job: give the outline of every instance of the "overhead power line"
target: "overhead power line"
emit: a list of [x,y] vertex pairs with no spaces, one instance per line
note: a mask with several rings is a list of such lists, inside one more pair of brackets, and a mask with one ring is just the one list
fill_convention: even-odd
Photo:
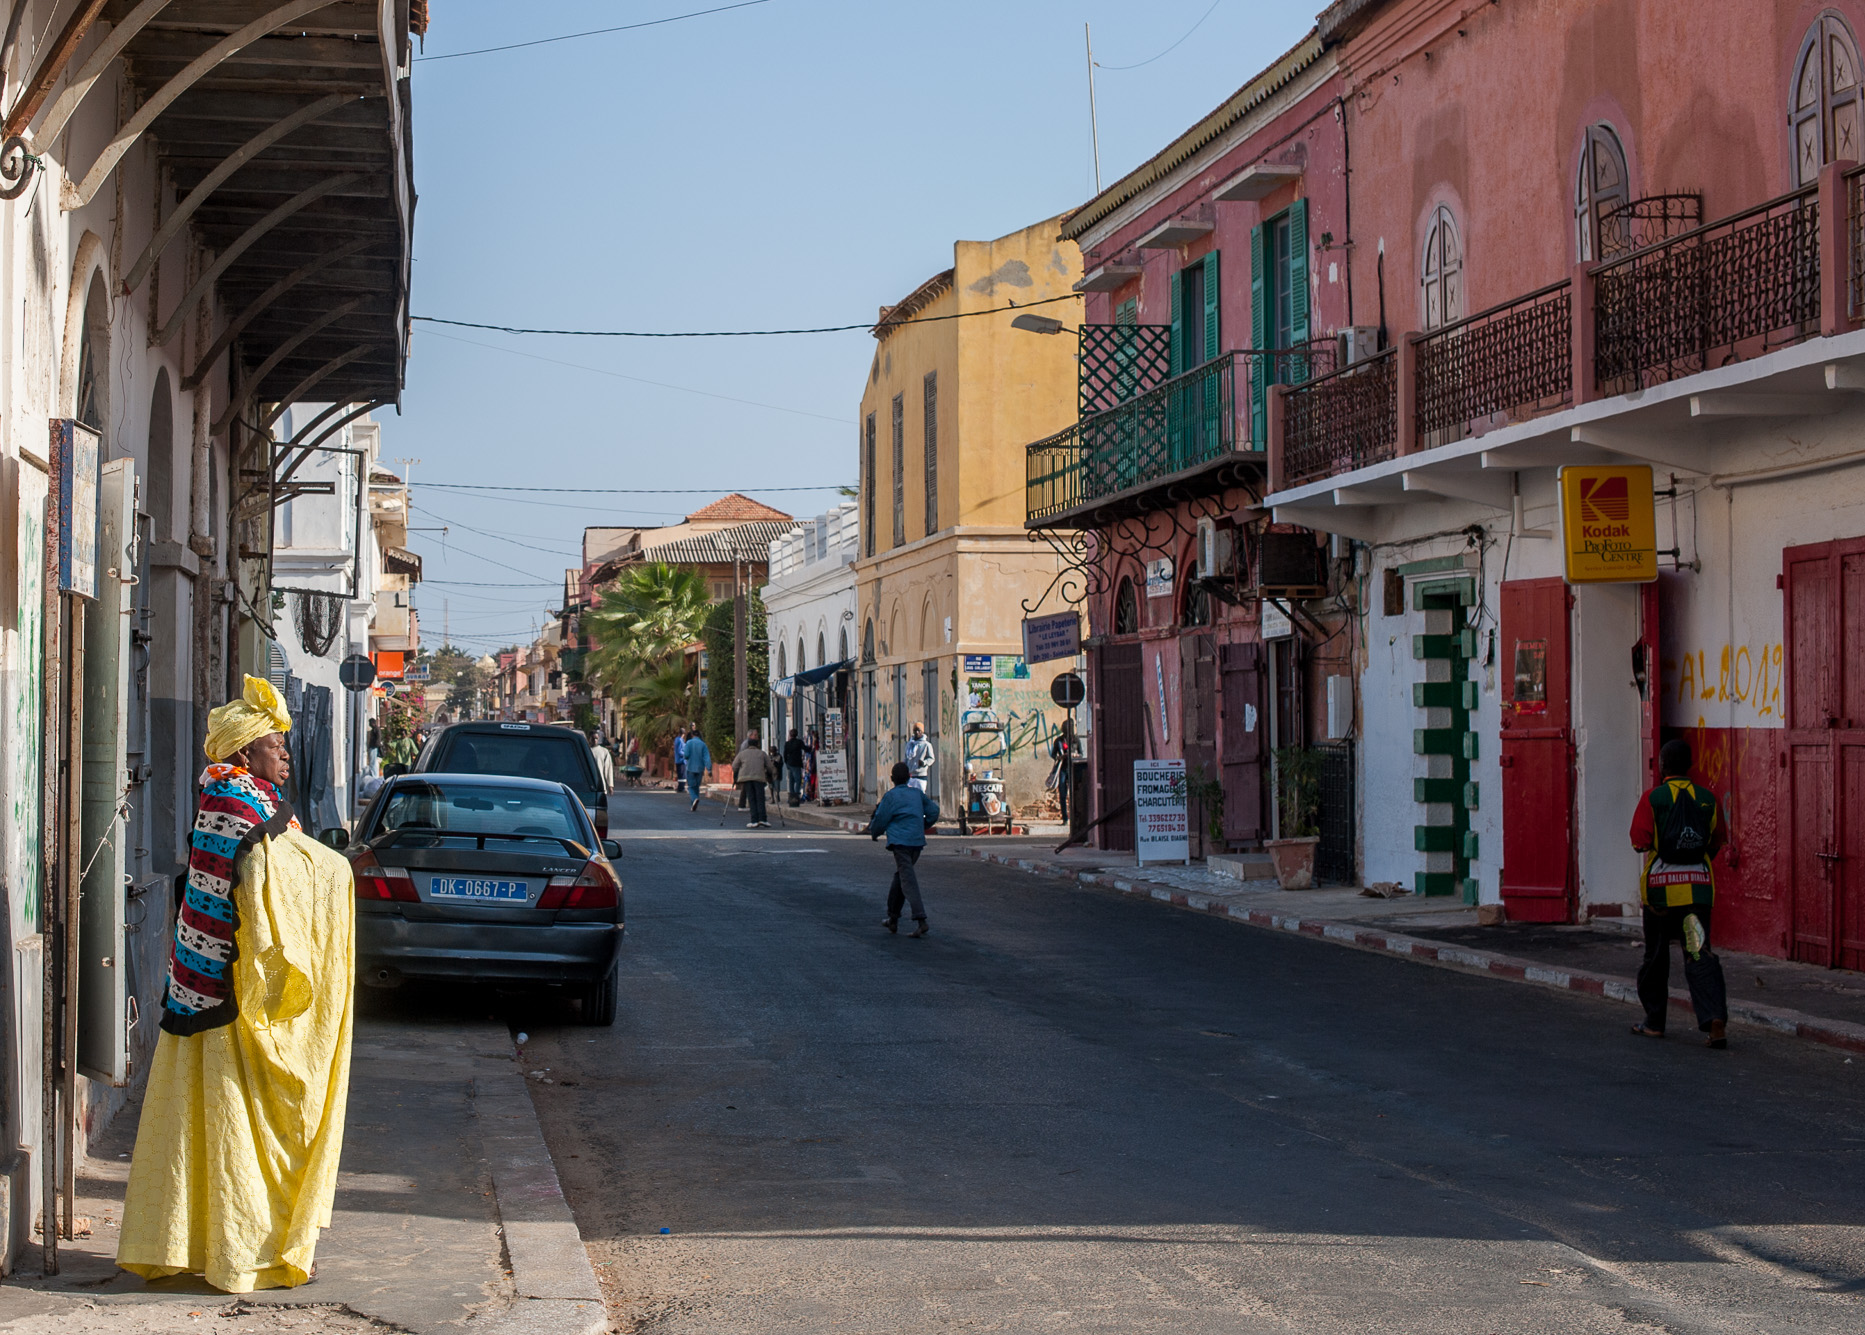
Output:
[[818,334],[872,329],[889,325],[920,324],[1020,311],[1059,302],[1081,300],[1082,293],[1069,294],[1020,304],[1013,302],[1001,307],[935,316],[911,316],[896,320],[880,319],[836,326],[771,329],[691,331],[637,331],[560,329],[516,327],[416,315],[409,317],[415,321],[504,333],[603,338],[641,338],[652,339],[772,336]]
[[1205,22],[1223,0],[1213,0],[1212,4],[1184,35],[1172,44],[1152,57],[1142,61],[1127,65],[1106,66],[1096,62],[1096,67],[1112,71],[1124,71],[1140,68],[1161,59],[1189,39]]
[[[450,484],[424,482],[419,485],[426,488],[479,491],[587,494],[658,495],[715,494],[719,491],[718,487],[644,489],[640,488],[596,488],[520,487],[491,484]],[[786,492],[809,492],[835,490],[843,484],[827,484],[819,486],[748,487],[747,492],[775,493]]]
[[769,3],[769,0],[743,0],[737,3],[636,23],[472,50],[415,57],[416,61],[433,61],[454,59],[513,50],[664,25],[699,17]]

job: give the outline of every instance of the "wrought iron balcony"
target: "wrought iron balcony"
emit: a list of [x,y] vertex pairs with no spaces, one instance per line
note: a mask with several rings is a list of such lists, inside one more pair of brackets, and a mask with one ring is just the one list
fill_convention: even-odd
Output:
[[1572,349],[1570,281],[1563,281],[1435,330],[1415,342],[1415,418],[1420,449],[1462,438],[1482,428],[1549,412],[1572,402]]
[[1396,349],[1389,349],[1289,391],[1284,404],[1283,486],[1291,486],[1359,468],[1393,457],[1397,441]]
[[1334,340],[1320,340],[1305,348],[1230,352],[1101,411],[1085,413],[1075,425],[1026,447],[1026,507],[1028,522],[1037,527],[1061,517],[1086,518],[1076,513],[1119,500],[1144,508],[1148,490],[1233,456],[1259,459],[1267,441],[1260,415],[1251,413],[1251,376],[1278,383],[1299,382],[1333,368]]

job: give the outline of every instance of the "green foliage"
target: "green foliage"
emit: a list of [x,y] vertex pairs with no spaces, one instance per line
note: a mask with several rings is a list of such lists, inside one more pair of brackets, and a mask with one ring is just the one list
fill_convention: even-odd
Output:
[[[702,734],[716,757],[727,760],[736,754],[741,739],[735,737],[733,606],[728,600],[715,605],[705,621],[704,636],[709,658],[708,688],[701,725]],[[748,595],[747,666],[748,721],[751,727],[760,726],[769,689],[769,664],[766,614],[761,598],[754,590]]]
[[654,674],[674,655],[698,638],[711,604],[704,578],[691,568],[654,563],[630,567],[600,593],[595,606],[581,616],[581,629],[594,643],[583,671],[614,693],[625,694],[635,677]]
[[698,710],[697,683],[688,673],[683,658],[672,658],[652,675],[637,676],[624,699],[628,721],[645,753],[671,746],[674,735],[685,722],[693,719]]
[[1223,831],[1224,793],[1221,781],[1207,772],[1202,766],[1193,766],[1187,770],[1187,787],[1190,798],[1197,803],[1205,818],[1211,848],[1221,851],[1225,846]]
[[1315,747],[1287,747],[1275,751],[1281,838],[1311,837],[1318,834],[1322,753]]

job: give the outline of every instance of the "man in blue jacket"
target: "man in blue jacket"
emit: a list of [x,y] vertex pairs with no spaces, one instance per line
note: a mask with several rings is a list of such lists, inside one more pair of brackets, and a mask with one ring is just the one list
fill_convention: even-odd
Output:
[[697,730],[689,727],[687,733],[685,750],[687,787],[692,799],[690,810],[696,811],[699,803],[702,783],[712,767],[712,760],[708,746]]
[[911,907],[915,928],[908,936],[923,939],[929,930],[917,879],[916,864],[925,847],[927,831],[937,823],[941,811],[936,800],[911,785],[911,772],[906,762],[895,763],[890,776],[894,786],[876,807],[867,831],[873,840],[885,833],[896,866],[887,901],[887,915],[881,924],[890,932],[896,932],[903,902]]

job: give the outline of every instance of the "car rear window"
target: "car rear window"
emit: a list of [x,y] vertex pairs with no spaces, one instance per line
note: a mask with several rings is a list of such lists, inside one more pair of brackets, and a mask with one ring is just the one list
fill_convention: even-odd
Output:
[[428,768],[434,772],[511,775],[562,783],[580,792],[591,790],[594,784],[580,744],[570,737],[533,734],[470,734],[449,740]]
[[450,784],[443,779],[399,784],[385,796],[371,838],[393,832],[472,835],[526,835],[549,840],[564,838],[582,844],[589,841],[579,805],[567,794],[524,787],[458,783]]

